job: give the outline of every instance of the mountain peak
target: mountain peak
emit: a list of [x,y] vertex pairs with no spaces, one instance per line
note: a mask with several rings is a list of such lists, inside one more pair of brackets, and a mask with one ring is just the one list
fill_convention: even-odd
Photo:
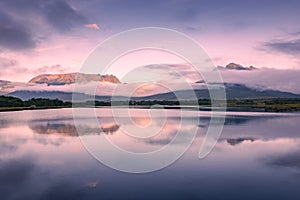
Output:
[[120,83],[119,79],[116,76],[112,75],[89,74],[87,74],[75,72],[76,73],[58,74],[42,74],[35,77],[30,80],[29,83],[45,84],[52,85],[59,85],[72,84],[76,82],[79,83],[85,83],[93,81],[108,82],[116,84]]
[[239,64],[237,64],[232,62],[230,63],[227,65],[226,65],[225,69],[230,70],[256,70],[257,68],[253,66],[245,67]]

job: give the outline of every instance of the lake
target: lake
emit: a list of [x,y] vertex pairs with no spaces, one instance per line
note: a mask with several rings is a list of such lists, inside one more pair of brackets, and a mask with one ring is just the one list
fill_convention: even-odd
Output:
[[[209,155],[203,159],[198,158],[199,150],[210,121],[209,112],[189,111],[181,111],[186,113],[199,112],[194,115],[180,119],[180,110],[167,110],[168,118],[163,127],[158,134],[150,138],[138,140],[124,133],[123,130],[134,130],[133,124],[129,122],[127,117],[119,116],[118,120],[113,119],[110,108],[96,108],[96,114],[101,124],[101,132],[99,132],[88,115],[82,115],[80,121],[87,131],[80,137],[87,138],[100,139],[105,136],[118,146],[133,152],[147,152],[159,149],[171,141],[181,120],[181,126],[187,131],[197,128],[198,132],[191,146],[176,162],[165,168],[149,173],[134,174],[121,172],[110,168],[96,160],[85,148],[78,134],[74,123],[72,109],[32,110],[0,113],[0,188],[1,200],[14,199],[181,199],[300,199],[300,125],[300,113],[265,113],[243,112],[228,112],[222,133],[216,145]],[[145,114],[146,110],[132,109],[130,111],[135,126],[144,127],[150,124],[159,125],[162,120],[158,116],[152,118]],[[82,113],[90,108],[78,108]]]

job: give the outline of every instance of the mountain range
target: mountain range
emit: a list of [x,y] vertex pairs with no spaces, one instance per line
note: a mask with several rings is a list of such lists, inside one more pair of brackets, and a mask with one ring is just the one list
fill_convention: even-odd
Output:
[[[261,90],[253,88],[248,87],[242,84],[235,84],[225,83],[224,86],[225,86],[226,96],[229,99],[244,99],[267,98],[300,98],[300,95],[288,92],[284,92],[276,90]],[[205,88],[201,89],[195,89],[194,93],[190,90],[180,90],[173,92],[161,93],[148,96],[136,97],[114,96],[114,100],[125,100],[129,99],[138,101],[145,100],[175,100],[177,99],[176,95],[180,97],[185,97],[181,100],[192,100],[195,94],[197,98],[200,99],[209,99],[210,97],[209,90]],[[27,100],[31,98],[46,98],[53,99],[57,98],[66,101],[72,101],[72,95],[76,95],[76,99],[84,101],[93,99],[93,96],[81,93],[77,93],[57,91],[33,91],[24,90],[20,91],[15,91],[6,95],[12,96]],[[111,96],[103,95],[105,96],[96,95],[94,100],[103,101],[107,101],[111,100]]]
[[253,66],[245,67],[239,64],[234,63],[230,63],[224,67],[222,66],[217,66],[217,69],[222,70],[245,70],[249,71],[254,70],[258,70],[258,68]]
[[[33,98],[39,98],[60,99],[66,101],[72,101],[72,90],[56,89],[60,86],[74,85],[74,83],[85,84],[94,81],[112,84],[122,84],[126,86],[126,83],[122,83],[116,76],[112,75],[89,74],[79,73],[68,73],[66,74],[42,74],[33,78],[27,83],[17,83],[9,81],[0,80],[0,94],[4,95],[17,97],[25,100]],[[300,95],[294,93],[269,89],[261,89],[250,87],[248,85],[237,83],[224,83],[227,99],[250,98],[300,98]],[[175,93],[187,100],[192,99],[193,96],[191,90],[178,89],[178,91],[172,92],[161,92],[157,91],[151,95],[147,94],[130,97],[131,100],[177,100]],[[194,83],[193,84],[199,87],[195,87],[194,91],[198,99],[210,98],[209,92],[204,81],[201,80]],[[224,67],[218,67],[219,69],[226,70],[234,70],[238,71],[245,70],[245,71],[260,70],[257,68],[252,66],[246,67],[234,63],[230,63]],[[111,96],[101,91],[95,95],[95,99],[101,101],[110,101]],[[89,100],[93,99],[93,96],[82,93],[75,93],[78,100]],[[113,99],[123,100],[128,99],[128,97],[119,95]]]

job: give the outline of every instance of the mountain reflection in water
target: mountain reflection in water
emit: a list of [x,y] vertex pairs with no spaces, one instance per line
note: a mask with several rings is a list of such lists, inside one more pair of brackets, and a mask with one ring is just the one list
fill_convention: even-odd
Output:
[[[32,124],[28,125],[35,133],[42,134],[56,134],[66,136],[75,136],[75,137],[79,136],[78,132],[76,128],[75,126],[71,124],[56,124],[48,123],[44,125]],[[105,124],[100,127],[100,129],[96,127],[91,127],[82,125],[78,127],[77,128],[80,129],[85,130],[81,132],[85,135],[101,134],[102,133],[109,134],[113,134],[118,130],[120,126],[116,124]]]

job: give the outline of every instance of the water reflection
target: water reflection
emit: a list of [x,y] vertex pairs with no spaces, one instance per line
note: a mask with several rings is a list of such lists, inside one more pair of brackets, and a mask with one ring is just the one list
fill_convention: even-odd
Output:
[[15,191],[16,188],[20,188],[24,186],[29,181],[30,177],[34,172],[34,168],[33,163],[31,160],[25,159],[11,159],[13,160],[9,160],[1,161],[0,170],[0,185],[1,199],[10,199],[19,198],[20,200],[20,196],[17,195]]
[[[76,125],[70,124],[60,123],[47,123],[45,124],[29,124],[29,126],[33,131],[34,133],[50,135],[51,134],[56,134],[64,136],[70,136],[77,137],[79,136],[78,132],[75,126]],[[84,135],[88,135],[101,134],[101,132],[107,134],[113,134],[118,131],[118,130],[120,126],[116,124],[105,124],[100,126],[100,129],[96,127],[84,126],[84,125],[77,127],[79,129],[85,130],[83,131]]]
[[66,124],[52,124],[48,123],[44,125],[38,125],[30,124],[29,126],[33,131],[34,133],[43,134],[48,134],[46,135],[54,134],[58,134],[64,136],[78,136],[76,128],[74,125]]
[[1,119],[0,120],[0,128],[6,128],[7,127],[9,122],[8,121],[4,119],[5,120]]
[[[215,149],[203,161],[197,158],[199,149],[210,119],[208,113],[200,113],[198,117],[187,117],[182,120],[183,127],[180,133],[180,141],[184,141],[186,137],[195,126],[199,128],[196,140],[183,157],[171,166],[159,171],[148,174],[135,175],[117,172],[102,165],[92,158],[81,144],[77,131],[72,120],[72,113],[70,109],[56,110],[26,111],[7,113],[0,113],[0,185],[1,199],[147,199],[298,199],[300,195],[299,187],[300,183],[299,173],[300,167],[300,155],[299,114],[287,115],[275,114],[269,115],[250,113],[229,113],[223,132]],[[119,146],[131,151],[144,152],[151,151],[162,147],[173,139],[180,127],[180,117],[176,110],[168,111],[171,116],[158,134],[150,138],[139,140],[125,134],[122,127],[135,126],[126,119],[119,116],[118,123],[108,114],[109,110],[103,109],[98,115],[102,132],[98,132],[98,124],[94,124],[88,117],[82,116],[80,127],[86,131],[84,137],[90,137],[96,140],[104,136]],[[133,120],[136,125],[145,126],[150,123],[159,124],[160,117],[150,119],[141,115],[141,111],[137,110]]]

